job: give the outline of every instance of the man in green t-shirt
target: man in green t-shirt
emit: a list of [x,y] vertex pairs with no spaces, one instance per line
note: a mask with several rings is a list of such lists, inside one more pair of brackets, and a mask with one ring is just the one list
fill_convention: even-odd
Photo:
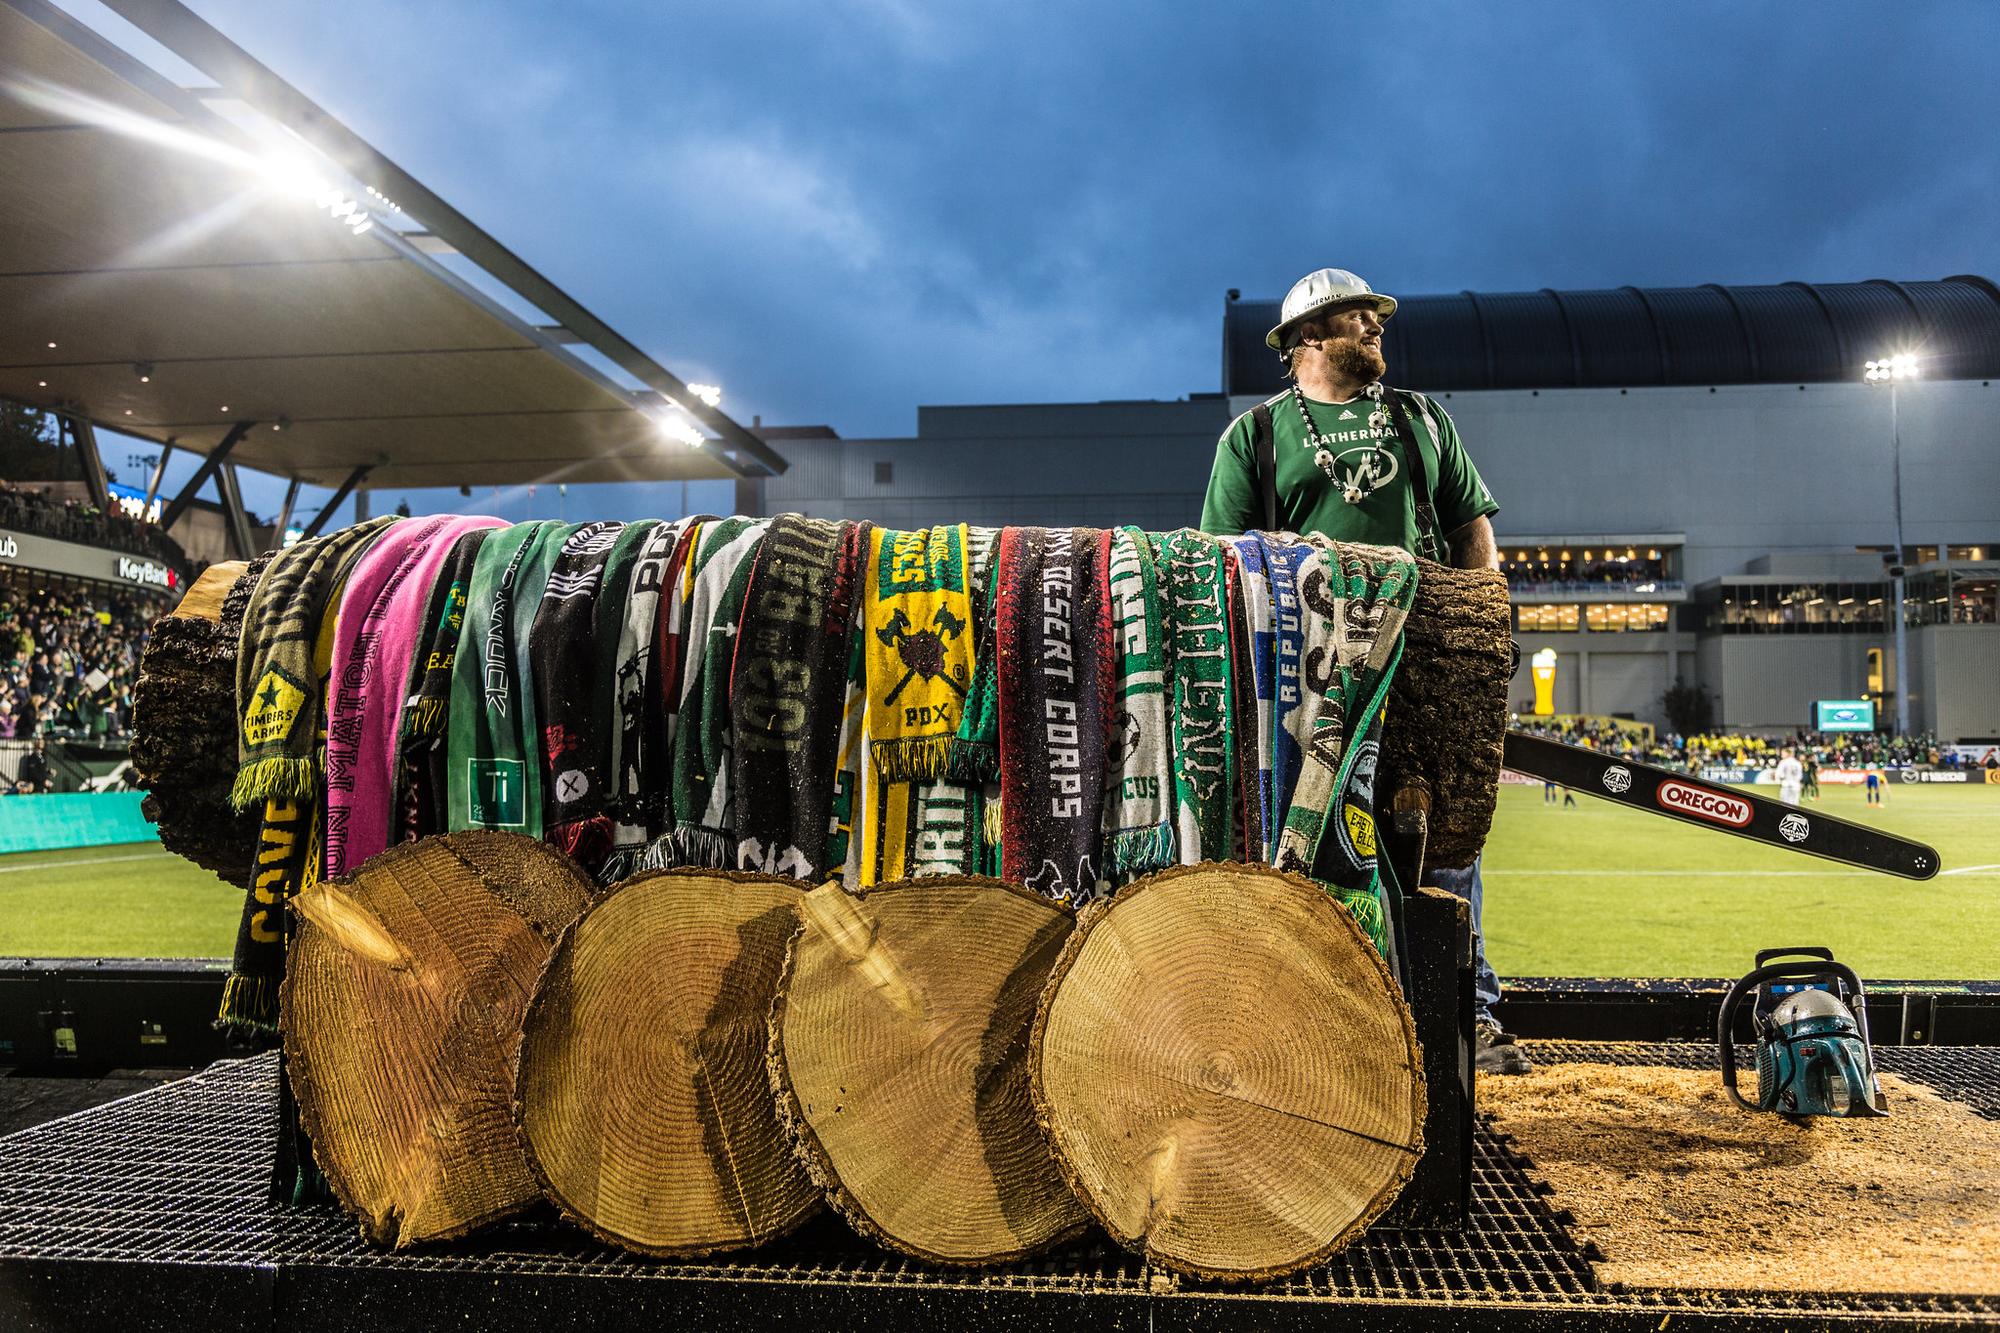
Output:
[[[1291,288],[1266,342],[1281,355],[1293,386],[1233,420],[1219,441],[1201,517],[1201,530],[1221,537],[1268,526],[1264,485],[1259,473],[1259,435],[1267,433],[1274,470],[1275,528],[1301,533],[1319,533],[1339,541],[1394,546],[1464,569],[1498,569],[1499,561],[1489,516],[1499,509],[1466,451],[1448,414],[1425,395],[1383,386],[1382,327],[1398,304],[1349,271],[1328,268],[1309,274]],[[1481,929],[1483,886],[1478,861],[1465,870],[1432,870],[1432,882],[1469,900],[1475,929],[1477,1065],[1484,1073],[1526,1073],[1531,1063],[1490,1012],[1501,996],[1497,976],[1486,960]]]

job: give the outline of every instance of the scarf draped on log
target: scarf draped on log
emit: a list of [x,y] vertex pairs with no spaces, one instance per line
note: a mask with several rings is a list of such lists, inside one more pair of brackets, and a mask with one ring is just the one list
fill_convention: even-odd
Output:
[[480,549],[492,528],[477,528],[440,547],[445,547],[422,604],[421,639],[412,657],[395,745],[400,757],[396,809],[404,841],[445,831],[448,825],[447,776],[445,736],[454,669],[471,581]]
[[1171,739],[1167,707],[1166,626],[1162,618],[1157,575],[1149,543],[1139,529],[1127,526],[1114,533],[1107,573],[1116,666],[1114,715],[1111,722],[1110,781],[1104,808],[1105,875],[1118,884],[1175,863],[1175,831],[1172,814]]
[[1001,781],[1005,824],[1001,863],[1004,876],[1056,901],[1081,904],[1095,898],[1102,886],[1098,841],[1101,830],[1113,680],[1111,617],[1105,580],[1112,534],[1101,530],[1008,528],[1001,537],[996,641],[1003,759]]
[[1171,707],[1178,848],[1181,864],[1229,858],[1235,839],[1236,751],[1231,703],[1230,633],[1227,621],[1228,561],[1217,539],[1192,529],[1181,529],[1160,538],[1155,551],[1170,627],[1173,692]]
[[731,518],[704,527],[698,557],[687,566],[691,582],[684,645],[689,662],[681,682],[681,702],[672,742],[674,831],[670,840],[655,839],[641,860],[646,868],[680,865],[724,868],[734,860],[729,771],[730,714],[727,697],[739,626],[755,555],[771,520]]
[[263,569],[247,610],[238,647],[236,695],[241,718],[238,772],[230,795],[233,806],[243,810],[273,795],[318,801],[321,775],[317,765],[324,714],[323,681],[330,653],[315,661],[317,640],[352,565],[396,518],[383,517],[297,544],[278,553]]
[[535,732],[532,685],[524,655],[517,655],[514,626],[520,601],[531,607],[532,559],[562,525],[538,521],[490,533],[478,552],[464,613],[461,646],[454,664],[448,715],[448,828],[452,831],[473,828],[499,829],[538,838],[541,830],[541,763],[528,747]]
[[280,988],[292,926],[285,906],[302,889],[320,882],[322,863],[320,809],[315,798],[266,797],[252,877],[215,1026],[240,1038],[271,1037],[278,1032]]
[[818,882],[828,869],[828,819],[833,803],[841,704],[845,692],[849,631],[868,530],[865,524],[839,523],[786,515],[773,520],[756,557],[735,654],[730,707],[732,761],[738,813],[736,867]]
[[900,879],[910,874],[910,851],[918,830],[917,785],[944,777],[974,668],[973,619],[967,569],[967,527],[961,524],[907,531],[873,530],[862,619],[867,748],[871,763],[862,783],[861,885]]
[[607,728],[596,723],[612,714],[610,699],[599,695],[604,681],[596,669],[597,611],[607,567],[625,525],[619,522],[595,522],[571,529],[557,552],[531,623],[529,639],[546,805],[544,820],[549,841],[594,873],[610,852],[610,824],[604,815],[609,746]]
[[395,732],[432,582],[453,541],[466,531],[497,525],[498,519],[442,515],[401,523],[387,530],[356,563],[343,593],[328,687],[325,842],[328,878],[340,877],[388,847],[397,774]]
[[[1402,649],[1402,628],[1416,594],[1417,568],[1413,557],[1396,548],[1315,542],[1319,548],[1303,562],[1297,583],[1303,612],[1302,705],[1294,717],[1304,761],[1280,835],[1277,867],[1317,876],[1334,890],[1381,949],[1386,951],[1386,929],[1380,896],[1374,785],[1382,710]],[[1329,833],[1335,841],[1332,853],[1322,851]]]

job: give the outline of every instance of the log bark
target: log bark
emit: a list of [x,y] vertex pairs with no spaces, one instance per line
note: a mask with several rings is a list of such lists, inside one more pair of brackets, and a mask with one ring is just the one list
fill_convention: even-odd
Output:
[[545,1193],[570,1219],[604,1240],[642,1254],[676,1257],[747,1247],[786,1233],[818,1209],[820,1198],[779,1124],[765,1064],[768,1024],[802,892],[796,881],[723,871],[666,871],[633,877],[610,890],[562,937],[540,981],[527,1015],[516,1084],[514,1113],[532,1168]]
[[258,811],[235,812],[227,800],[237,767],[235,664],[242,620],[257,577],[269,557],[248,564],[236,560],[213,565],[191,586],[176,610],[154,622],[149,632],[134,692],[134,734],[131,751],[137,784],[149,790],[141,808],[157,826],[164,846],[239,887],[247,888],[257,848]]
[[1358,1235],[1406,1183],[1421,1152],[1425,1102],[1422,1068],[1411,1016],[1384,964],[1350,916],[1310,880],[1262,867],[1210,863],[1160,872],[1085,910],[1043,993],[1031,1039],[1032,1091],[1039,1119],[1069,1182],[1113,1237],[1169,1270],[1228,1281],[1274,1277],[1326,1259]]
[[465,831],[391,848],[342,880],[308,889],[293,900],[302,924],[290,948],[281,1005],[284,1048],[302,1124],[313,1141],[315,1159],[369,1240],[396,1248],[460,1235],[520,1210],[540,1197],[511,1122],[513,1074],[527,1002],[556,937],[582,910],[594,885],[567,858],[536,840],[501,833]]
[[1080,1231],[1089,1219],[1058,1171],[1037,1126],[1028,1092],[1027,1039],[1038,997],[1074,923],[1070,910],[1000,880],[942,876],[887,886],[856,896],[832,884],[806,894],[771,1024],[770,1072],[780,1111],[812,1176],[838,1211],[861,1233],[895,1250],[935,1263],[987,1265],[1016,1260]]
[[1511,614],[1505,578],[1496,571],[1457,570],[1421,560],[1417,598],[1406,624],[1403,656],[1392,686],[1382,735],[1382,789],[1388,797],[1410,788],[1428,799],[1429,819],[1426,866],[1456,868],[1470,865],[1484,847],[1495,807],[1514,661]]

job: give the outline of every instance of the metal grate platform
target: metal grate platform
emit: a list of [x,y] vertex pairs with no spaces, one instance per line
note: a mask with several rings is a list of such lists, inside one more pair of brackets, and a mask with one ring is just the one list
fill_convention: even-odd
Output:
[[[1501,1145],[1482,1129],[1475,1144],[1472,1224],[1462,1231],[1375,1230],[1329,1264],[1272,1284],[1238,1288],[1172,1280],[1097,1236],[1006,1270],[971,1273],[927,1267],[878,1250],[826,1215],[786,1240],[727,1260],[666,1263],[624,1255],[548,1218],[517,1221],[464,1241],[387,1255],[364,1244],[351,1221],[332,1207],[279,1208],[265,1200],[277,1099],[275,1055],[221,1064],[202,1074],[0,1140],[0,1326],[70,1327],[86,1305],[120,1311],[120,1289],[159,1326],[185,1330],[196,1313],[212,1327],[427,1328],[463,1321],[467,1327],[580,1327],[641,1313],[687,1326],[766,1324],[992,1327],[1306,1326],[1339,1314],[1367,1325],[1662,1326],[1662,1321],[1720,1325],[2000,1324],[2000,1298],[1602,1290],[1557,1216]],[[1881,1062],[2000,1119],[2000,1049],[1884,1049]],[[1539,1043],[1538,1058],[1709,1066],[1713,1051],[1698,1045]]]

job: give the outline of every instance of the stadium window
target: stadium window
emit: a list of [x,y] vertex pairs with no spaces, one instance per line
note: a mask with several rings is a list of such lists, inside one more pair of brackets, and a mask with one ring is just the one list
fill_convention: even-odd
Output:
[[1668,611],[1666,604],[1652,603],[1589,604],[1583,621],[1591,633],[1664,631],[1667,627]]
[[1579,628],[1579,607],[1574,604],[1530,604],[1516,606],[1516,628],[1523,632],[1573,632]]

